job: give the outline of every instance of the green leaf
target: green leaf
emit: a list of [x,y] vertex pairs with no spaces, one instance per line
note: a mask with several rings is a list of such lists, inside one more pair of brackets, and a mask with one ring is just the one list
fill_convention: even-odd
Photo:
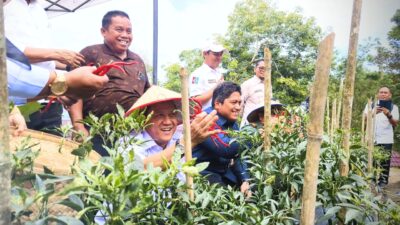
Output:
[[353,220],[357,220],[357,218],[362,216],[362,212],[361,212],[358,210],[354,209],[350,209],[348,208],[346,212],[345,220],[345,224],[347,224],[351,221]]
[[58,202],[58,204],[64,205],[69,207],[75,210],[75,211],[79,211],[83,209],[84,208],[84,204],[80,198],[76,195],[71,195],[67,198],[69,199],[64,199]]
[[86,153],[87,155],[87,150],[82,146],[78,147],[80,148],[74,149],[71,153],[71,154],[81,157],[85,157]]
[[330,207],[326,212],[325,215],[319,218],[318,217],[317,224],[327,220],[333,217],[336,213],[340,211],[341,207],[340,206]]
[[46,189],[45,185],[43,181],[40,177],[41,176],[36,175],[35,178],[35,184],[34,186],[35,188],[38,192],[43,194],[46,190]]
[[55,175],[54,174],[54,172],[47,167],[48,166],[43,166],[44,172],[44,173],[49,174]]
[[42,105],[37,102],[29,102],[25,104],[18,107],[21,113],[24,117],[26,121],[26,122],[30,122],[29,115],[38,111],[42,108]]
[[52,217],[48,220],[60,223],[64,225],[84,225],[84,223],[78,219],[74,218],[75,217],[63,216],[60,216],[56,217]]

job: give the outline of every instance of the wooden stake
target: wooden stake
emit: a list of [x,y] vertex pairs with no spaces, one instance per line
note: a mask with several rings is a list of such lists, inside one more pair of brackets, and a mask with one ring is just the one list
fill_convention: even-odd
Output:
[[9,144],[9,123],[8,119],[9,115],[8,102],[8,95],[6,67],[6,53],[3,17],[3,0],[0,4],[0,197],[1,201],[0,208],[0,224],[2,225],[11,224],[11,202],[10,198],[11,194],[11,164]]
[[[188,80],[189,79],[188,74],[185,68],[181,68],[180,71],[181,80],[181,84],[182,90],[181,88],[182,100],[182,116],[184,132],[184,150],[186,162],[192,160],[191,134],[190,133],[190,121],[189,100],[189,96],[188,89],[189,91]],[[186,183],[188,187],[188,194],[191,201],[194,201],[193,180],[193,177],[192,177],[187,174],[186,175]]]
[[265,88],[264,89],[264,102],[265,100],[264,109],[264,147],[265,151],[269,151],[271,147],[271,142],[270,138],[271,130],[271,123],[270,125],[271,117],[271,94],[272,90],[271,83],[271,63],[272,65],[271,53],[269,49],[268,48],[264,48],[264,59],[265,67],[264,84]]
[[300,224],[305,225],[313,225],[315,216],[315,205],[317,189],[320,147],[322,141],[326,100],[327,96],[330,68],[332,59],[334,40],[335,34],[331,33],[319,44],[318,56],[315,71],[315,80],[311,91],[310,106],[310,120],[307,129],[308,138],[305,168],[305,173],[302,198],[301,220]]
[[341,112],[342,108],[343,91],[343,79],[341,79],[340,83],[339,92],[338,107],[336,121],[337,119],[336,124],[336,129],[340,129],[341,128],[340,125]]
[[365,136],[366,134],[366,130],[368,130],[368,121],[367,123],[367,127],[366,129],[365,122],[367,118],[367,115],[366,117],[363,111],[362,115],[361,128],[361,144],[364,146],[366,146]]
[[337,128],[336,127],[336,120],[337,112],[336,114],[337,99],[335,98],[332,103],[332,111],[331,115],[332,113],[331,122],[331,133],[330,131],[331,137],[330,135],[331,139],[331,144],[333,141],[333,137],[334,139],[335,132]]
[[327,114],[326,119],[326,131],[328,135],[329,137],[330,135],[330,109],[329,111],[330,104],[330,100],[328,95],[326,102],[326,116]]
[[371,107],[371,99],[369,99],[368,102],[367,121],[367,129],[368,133],[367,140],[368,158],[368,167],[367,165],[368,173],[370,174],[372,173],[373,163],[373,147],[374,149],[373,138],[373,117],[372,113],[373,111]]
[[354,87],[356,67],[358,38],[359,32],[361,12],[362,0],[354,0],[353,7],[352,19],[351,24],[349,46],[348,57],[347,62],[346,75],[344,83],[343,111],[342,125],[343,127],[343,148],[345,159],[340,162],[340,168],[339,168],[341,176],[347,176],[349,171],[349,167],[348,163],[350,155],[350,136],[351,126],[352,108],[354,92]]

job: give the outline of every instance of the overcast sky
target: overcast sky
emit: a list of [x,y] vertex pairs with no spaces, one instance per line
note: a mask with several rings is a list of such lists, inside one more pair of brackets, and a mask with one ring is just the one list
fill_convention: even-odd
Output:
[[[161,81],[164,73],[161,67],[178,61],[178,55],[183,50],[197,48],[201,48],[205,42],[216,34],[225,34],[228,23],[228,15],[232,13],[237,0],[159,0],[159,76]],[[152,43],[153,23],[152,19],[153,7],[151,0],[114,0],[88,8],[80,10],[72,14],[66,14],[50,19],[56,46],[60,48],[65,48],[78,51],[88,45],[102,43],[102,38],[100,34],[101,20],[103,16],[107,11],[116,9],[125,11],[129,14],[133,27],[133,41],[130,49],[141,55],[146,64],[152,65]],[[325,32],[334,31],[336,35],[335,46],[340,52],[347,53],[352,7],[353,0],[277,0],[276,5],[280,10],[291,11],[298,7],[302,8],[303,15],[307,17],[315,17],[317,23]],[[400,7],[400,0],[364,0],[361,17],[360,38],[361,43],[369,37],[380,38],[381,42],[386,42],[387,33],[393,25],[389,20]]]

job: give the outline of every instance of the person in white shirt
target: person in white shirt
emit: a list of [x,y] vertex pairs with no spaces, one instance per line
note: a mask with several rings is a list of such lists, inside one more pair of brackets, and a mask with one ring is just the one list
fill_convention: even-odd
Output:
[[[55,71],[49,71],[40,67],[33,65],[29,67],[19,61],[7,58],[7,82],[9,97],[15,97],[23,99],[42,98],[53,94],[50,87],[56,80],[57,75]],[[98,76],[92,73],[97,68],[93,67],[86,67],[81,67],[64,74],[65,78],[65,84],[67,89],[63,96],[57,97],[64,105],[70,105],[80,98],[87,98],[92,96],[96,91],[104,86],[104,84],[108,82],[108,76]],[[15,130],[14,135],[19,135],[27,128],[24,119],[15,107],[9,118],[9,123]]]
[[[80,54],[73,51],[53,48],[52,40],[47,15],[43,7],[38,0],[12,0],[4,5],[4,26],[6,37],[23,52],[28,58],[30,63],[48,70],[48,72],[53,71],[57,68],[68,71],[79,66],[84,61],[84,57]],[[62,116],[63,109],[61,104],[54,101],[46,111],[35,112],[29,116],[31,121],[27,123],[29,129],[39,130],[58,135],[62,134],[57,130],[62,124]],[[23,99],[13,98],[12,100],[15,104],[19,105],[27,103]],[[39,100],[43,107],[47,106],[48,101],[44,100]]]
[[202,52],[204,60],[203,64],[198,68],[190,75],[189,82],[189,90],[190,96],[195,97],[199,100],[202,105],[204,109],[211,107],[211,102],[213,91],[219,83],[223,82],[224,78],[219,68],[218,68],[222,61],[223,54],[227,51],[222,45],[214,43],[210,43],[203,48]]
[[[251,78],[247,80],[241,85],[242,93],[242,103],[243,101],[242,107],[243,113],[242,120],[240,126],[241,127],[248,124],[247,117],[253,108],[260,104],[264,104],[264,84],[265,64],[263,59],[258,59],[260,60],[255,61],[255,65],[254,69],[255,75]],[[271,96],[272,98],[272,91]]]
[[[375,124],[374,123],[375,131],[375,145],[379,146],[383,148],[391,154],[392,146],[394,142],[394,129],[397,125],[399,120],[399,113],[398,106],[392,103],[391,98],[392,94],[389,88],[384,86],[379,89],[378,94],[378,102],[373,103],[372,106],[366,106],[364,112],[366,116],[369,107],[373,108],[376,107]],[[382,174],[379,178],[378,184],[381,186],[387,185],[389,176],[390,164],[390,156],[388,159],[383,161],[380,166],[383,170]]]

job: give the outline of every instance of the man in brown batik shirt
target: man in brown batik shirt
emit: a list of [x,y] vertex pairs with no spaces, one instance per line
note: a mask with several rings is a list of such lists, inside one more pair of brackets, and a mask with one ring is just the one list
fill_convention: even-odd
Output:
[[[81,123],[82,119],[91,113],[98,117],[100,117],[107,113],[117,113],[116,105],[119,104],[127,111],[136,101],[150,86],[143,61],[139,56],[128,49],[132,40],[132,30],[129,17],[125,12],[119,11],[109,11],[103,16],[101,33],[104,38],[104,44],[93,45],[85,48],[80,53],[85,56],[86,64],[103,65],[112,62],[130,62],[135,61],[135,64],[120,66],[125,72],[112,68],[107,74],[109,78],[109,82],[93,96],[93,98],[81,101],[71,107],[69,111],[74,129],[88,135],[88,132],[84,125]],[[95,150],[102,155],[109,155],[102,146],[103,142],[94,138],[93,142]]]

